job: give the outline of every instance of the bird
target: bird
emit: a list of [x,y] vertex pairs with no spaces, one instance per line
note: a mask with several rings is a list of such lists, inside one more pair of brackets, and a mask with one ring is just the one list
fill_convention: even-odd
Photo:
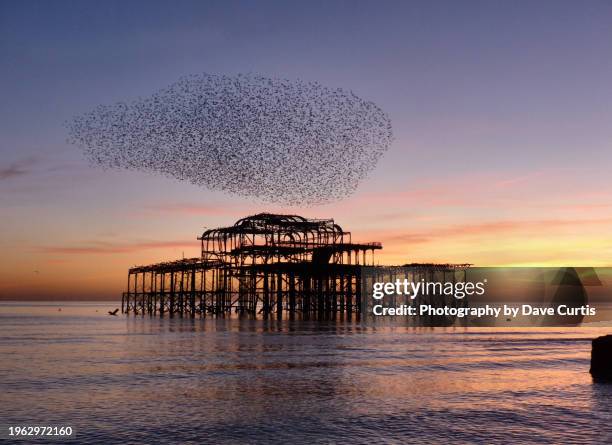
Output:
[[116,309],[112,311],[108,311],[108,314],[112,316],[116,316],[119,310],[119,308],[116,308]]
[[147,172],[181,180],[201,187],[272,203],[309,206],[340,200],[352,194],[389,148],[393,140],[393,131],[390,118],[378,105],[355,95],[352,91],[325,86],[317,82],[274,78],[253,74],[241,74],[234,76],[203,73],[180,77],[176,82],[145,97],[108,105],[100,105],[66,123],[69,142],[78,146],[93,164],[105,168]]

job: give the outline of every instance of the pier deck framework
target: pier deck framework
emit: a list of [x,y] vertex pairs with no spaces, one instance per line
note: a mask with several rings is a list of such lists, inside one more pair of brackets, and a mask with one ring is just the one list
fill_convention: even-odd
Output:
[[127,289],[122,298],[122,313],[191,316],[221,315],[230,313],[276,315],[301,313],[306,316],[313,314],[328,315],[360,313],[365,281],[362,277],[364,268],[374,268],[374,252],[383,248],[380,242],[356,243],[352,241],[350,232],[345,231],[331,219],[309,219],[296,215],[282,215],[262,213],[238,220],[233,226],[206,230],[198,239],[201,243],[201,257],[135,267],[128,271]]

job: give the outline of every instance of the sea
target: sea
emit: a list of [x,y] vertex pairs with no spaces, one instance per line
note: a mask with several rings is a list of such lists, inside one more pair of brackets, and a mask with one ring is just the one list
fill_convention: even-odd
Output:
[[[590,326],[559,328],[421,328],[391,325],[369,326],[354,320],[319,321],[243,319],[238,317],[194,319],[107,314],[118,305],[112,302],[4,302],[0,304],[0,425],[61,425],[73,427],[75,435],[62,441],[85,444],[258,443],[364,443],[373,444],[520,443],[612,443],[612,385],[594,382],[589,374],[591,339],[612,332],[612,327]],[[13,443],[44,443],[43,438],[15,438]]]

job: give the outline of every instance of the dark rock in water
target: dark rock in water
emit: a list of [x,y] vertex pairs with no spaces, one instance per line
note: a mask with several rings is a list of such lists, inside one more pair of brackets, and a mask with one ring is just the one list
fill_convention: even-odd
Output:
[[594,339],[592,342],[592,346],[591,365],[590,372],[595,379],[612,382],[612,335],[607,335]]

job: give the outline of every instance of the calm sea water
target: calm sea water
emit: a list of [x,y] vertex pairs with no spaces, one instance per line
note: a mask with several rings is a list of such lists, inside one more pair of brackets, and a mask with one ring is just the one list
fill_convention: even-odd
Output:
[[0,304],[0,424],[53,423],[74,425],[77,443],[313,443],[468,443],[612,443],[612,385],[594,384],[588,372],[591,338],[611,332],[612,328],[520,329],[419,329],[394,327],[372,328],[353,323],[219,319],[164,319],[105,315],[114,304],[68,303]]

